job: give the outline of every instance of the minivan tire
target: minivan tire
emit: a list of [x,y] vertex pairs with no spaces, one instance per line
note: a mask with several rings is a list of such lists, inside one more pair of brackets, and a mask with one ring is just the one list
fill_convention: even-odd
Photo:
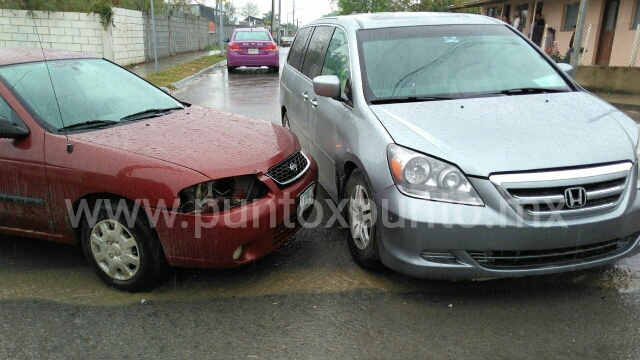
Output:
[[[115,199],[100,199],[100,207],[94,224],[90,224],[86,216],[83,217],[80,232],[80,240],[83,252],[91,268],[103,282],[112,287],[122,291],[133,292],[148,290],[154,287],[164,274],[168,267],[163,249],[155,233],[148,224],[145,211],[139,208],[132,228],[127,223],[127,217],[123,214],[128,210],[132,215],[133,205],[123,200]],[[106,269],[114,258],[122,260],[132,251],[139,262],[132,278],[126,278],[126,274],[122,270],[117,271],[118,275],[114,276],[109,275]],[[92,236],[98,233],[102,233],[102,240],[106,241],[104,233],[101,229],[101,225],[108,227],[110,231],[114,231],[108,238],[109,247],[102,252],[103,248],[97,243],[92,247]],[[117,237],[115,230],[117,226],[127,239],[122,241],[123,236]],[[118,212],[118,204],[126,204],[127,209]],[[103,256],[104,260],[99,262],[100,253],[108,254],[109,260]],[[125,241],[134,241],[134,246],[124,244]],[[89,205],[89,209],[95,209],[94,203]],[[109,212],[106,207],[110,207]]]
[[[376,269],[381,267],[382,263],[380,259],[377,240],[377,227],[375,224],[377,209],[374,201],[372,197],[373,192],[371,191],[360,170],[356,169],[351,174],[347,182],[345,196],[347,200],[345,212],[349,228],[347,232],[347,243],[352,257],[357,264],[366,269]],[[366,225],[366,217],[370,219],[368,228]],[[354,197],[358,200],[358,204],[354,201]],[[358,194],[363,197],[361,199],[355,194]],[[354,238],[354,232],[359,233]],[[355,231],[356,227],[361,231]],[[355,227],[356,223],[360,225]],[[361,228],[363,224],[365,229]]]

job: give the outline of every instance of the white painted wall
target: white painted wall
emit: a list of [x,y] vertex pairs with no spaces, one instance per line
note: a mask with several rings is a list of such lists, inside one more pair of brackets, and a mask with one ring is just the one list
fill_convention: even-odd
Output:
[[118,8],[114,8],[114,26],[111,30],[111,38],[113,53],[113,61],[122,66],[133,64],[145,62],[144,51],[144,26],[143,13],[138,11],[124,9]]
[[27,11],[2,9],[0,19],[0,47],[40,47],[40,42],[45,49],[52,49],[87,52],[102,55],[103,50],[102,41],[102,34],[103,30],[98,16],[93,14],[55,12],[57,13],[35,12],[35,18],[27,17]]
[[0,47],[42,47],[46,49],[52,49],[74,51],[91,53],[105,58],[123,66],[144,62],[144,37],[143,33],[144,21],[142,12],[117,8],[114,8],[114,26],[105,31],[101,24],[99,15],[93,14],[66,12],[47,13],[38,11],[34,12],[35,18],[26,15],[28,11],[0,9]]

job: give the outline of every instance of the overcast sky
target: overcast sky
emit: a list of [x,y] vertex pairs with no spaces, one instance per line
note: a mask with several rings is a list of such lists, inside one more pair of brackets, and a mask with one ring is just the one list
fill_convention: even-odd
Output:
[[[296,18],[299,19],[300,25],[302,25],[321,17],[326,14],[330,13],[332,10],[330,0],[295,0],[296,10]],[[271,0],[226,0],[232,2],[235,7],[239,10],[249,1],[253,2],[259,6],[260,10],[259,16],[271,10]],[[292,12],[293,6],[293,0],[281,0],[282,4],[282,13],[283,21],[287,22],[287,13]],[[215,0],[207,0],[209,6],[215,7]],[[278,4],[279,0],[275,0],[276,15],[278,12]],[[292,22],[292,14],[289,14],[289,21]]]

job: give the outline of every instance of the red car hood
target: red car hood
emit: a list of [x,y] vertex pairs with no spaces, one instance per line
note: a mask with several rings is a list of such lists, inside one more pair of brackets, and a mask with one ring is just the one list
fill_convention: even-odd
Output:
[[185,109],[166,116],[134,122],[124,125],[71,135],[72,140],[92,143],[150,157],[183,166],[199,172],[212,179],[262,172],[266,173],[269,168],[286,158],[300,148],[298,140],[293,133],[280,126],[264,121],[220,111],[194,106]]

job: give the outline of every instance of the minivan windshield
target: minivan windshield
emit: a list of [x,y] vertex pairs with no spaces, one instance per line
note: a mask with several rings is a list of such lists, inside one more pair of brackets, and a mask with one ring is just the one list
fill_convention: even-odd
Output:
[[359,30],[358,43],[362,66],[364,92],[369,102],[402,99],[419,99],[436,100],[464,98],[490,94],[503,95],[516,94],[516,89],[527,89],[517,94],[535,93],[538,88],[547,91],[571,91],[570,87],[559,73],[547,61],[541,54],[509,28],[502,25],[443,25]]
[[67,59],[46,61],[7,66],[0,68],[0,77],[8,86],[49,130],[58,130],[64,127],[74,129],[80,124],[106,125],[131,120],[134,114],[137,118],[182,108],[181,103],[162,91],[133,74],[105,60],[99,59]]

